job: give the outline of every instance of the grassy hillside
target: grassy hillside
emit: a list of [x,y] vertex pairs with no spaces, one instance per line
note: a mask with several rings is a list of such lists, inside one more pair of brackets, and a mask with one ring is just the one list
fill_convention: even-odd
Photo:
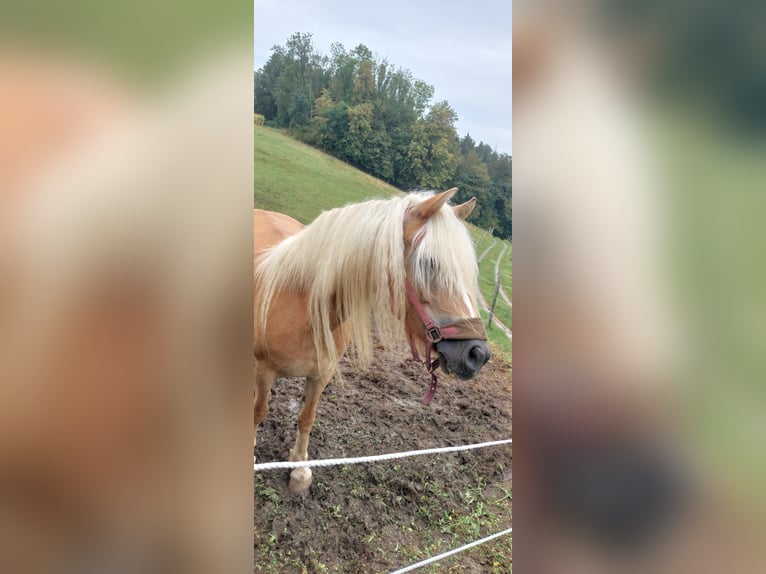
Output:
[[[309,223],[322,211],[347,204],[377,197],[389,197],[401,191],[293,138],[280,131],[263,127],[254,127],[255,192],[254,198],[255,207],[286,213],[304,223]],[[508,246],[501,262],[503,288],[507,296],[511,298],[511,244],[492,237],[483,230],[469,226],[479,255],[495,240],[495,244],[480,263],[480,287],[486,302],[491,303],[495,285],[495,264],[502,251],[504,244]],[[488,334],[499,350],[510,362],[511,342],[501,330],[494,328]],[[508,328],[512,328],[512,309],[500,298],[496,308],[496,315]]]
[[399,192],[396,188],[366,174],[345,163],[300,142],[277,130],[257,126],[254,131],[255,151],[254,193],[255,207],[285,213],[307,224],[324,210],[376,197],[389,197]]
[[[479,262],[479,285],[481,293],[488,305],[491,305],[496,285],[496,267],[500,272],[502,289],[508,299],[512,299],[512,246],[510,242],[490,236],[487,232],[478,228],[470,227],[478,258],[485,255]],[[512,353],[512,341],[498,328],[493,324],[488,334],[490,338],[502,351],[504,355],[509,361]],[[495,315],[507,328],[512,329],[512,306],[508,305],[503,297],[499,294],[495,308]],[[482,310],[482,316],[486,322],[487,314]]]

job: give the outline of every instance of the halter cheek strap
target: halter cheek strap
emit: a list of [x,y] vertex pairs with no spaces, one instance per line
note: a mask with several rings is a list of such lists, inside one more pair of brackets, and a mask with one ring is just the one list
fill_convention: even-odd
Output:
[[436,374],[436,370],[439,366],[439,358],[431,360],[431,352],[434,345],[443,339],[442,332],[440,328],[431,319],[417,297],[409,281],[410,280],[406,280],[405,285],[408,299],[423,323],[426,337],[424,358],[422,360],[416,348],[414,340],[410,337],[410,345],[414,361],[424,364],[427,373],[431,374],[431,381],[428,393],[423,400],[423,404],[429,405],[435,394],[438,380]]

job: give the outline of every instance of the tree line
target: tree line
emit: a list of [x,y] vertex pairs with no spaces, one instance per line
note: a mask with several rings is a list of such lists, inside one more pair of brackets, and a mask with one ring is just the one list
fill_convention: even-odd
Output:
[[442,189],[453,186],[460,187],[456,200],[463,201],[475,196],[479,203],[470,218],[471,222],[505,238],[512,238],[512,159],[510,155],[497,152],[483,142],[476,143],[468,134],[459,138],[455,126],[458,116],[447,101],[432,102],[434,87],[413,77],[409,70],[390,64],[387,59],[377,57],[363,44],[349,50],[339,43],[331,44],[330,56],[320,54],[314,47],[311,34],[296,33],[289,38],[284,46],[274,46],[267,62],[254,75],[254,112],[265,116],[266,125],[289,129],[298,139],[317,147],[401,189]]

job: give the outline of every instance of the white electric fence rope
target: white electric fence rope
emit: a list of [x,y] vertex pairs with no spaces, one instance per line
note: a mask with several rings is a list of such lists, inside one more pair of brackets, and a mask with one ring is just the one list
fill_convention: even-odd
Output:
[[512,533],[512,528],[507,529],[502,531],[449,551],[426,559],[390,573],[391,574],[402,574],[422,567],[432,563],[469,549],[502,536]]
[[480,448],[508,444],[512,444],[512,439],[504,439],[495,441],[466,445],[436,448],[368,456],[349,458],[308,460],[308,461],[277,462],[254,464],[254,472],[261,471],[279,469],[291,469],[305,467],[318,467],[355,464],[383,461],[428,454],[433,454],[465,451]]
[[[254,464],[254,471],[281,469],[288,469],[304,467],[318,467],[354,464],[383,461],[428,454],[434,454],[464,451],[493,446],[512,444],[512,438],[488,442],[457,446],[436,448],[351,458],[309,460],[311,461],[278,462]],[[393,572],[390,574],[402,574],[416,569],[474,547],[504,535],[512,533],[512,528],[510,528],[444,553],[429,558]]]

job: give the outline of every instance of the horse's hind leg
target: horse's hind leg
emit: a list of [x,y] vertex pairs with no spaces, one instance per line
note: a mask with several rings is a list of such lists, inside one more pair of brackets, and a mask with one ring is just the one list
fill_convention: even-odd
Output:
[[[331,379],[333,370],[330,370],[325,377],[307,377],[305,387],[303,404],[298,417],[298,431],[295,443],[290,452],[289,461],[304,461],[308,459],[308,450],[309,436],[314,423],[319,398]],[[289,487],[292,492],[298,493],[307,490],[311,484],[313,479],[311,469],[307,467],[303,467],[292,470]]]
[[276,377],[276,372],[261,362],[256,361],[255,368],[255,387],[254,410],[254,448],[256,443],[256,435],[258,427],[268,414],[270,393],[272,385]]

